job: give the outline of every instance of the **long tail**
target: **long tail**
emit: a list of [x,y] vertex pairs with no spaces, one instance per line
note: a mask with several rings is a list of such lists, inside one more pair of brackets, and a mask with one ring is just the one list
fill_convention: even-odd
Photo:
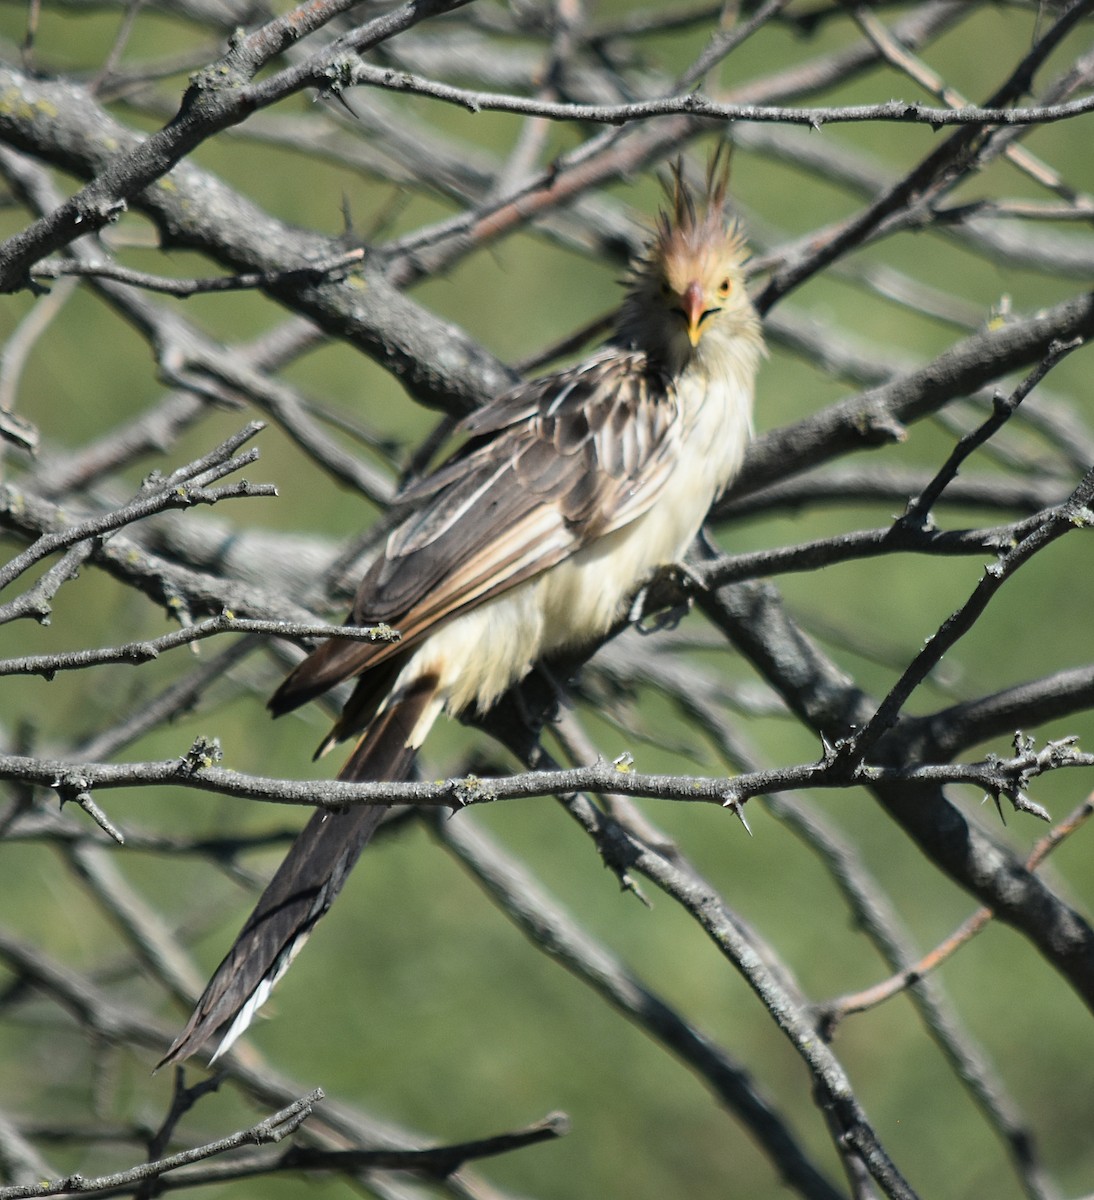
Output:
[[[387,806],[357,806],[341,814],[318,810],[299,834],[225,958],[216,969],[187,1024],[155,1069],[183,1061],[219,1035],[220,1040],[210,1062],[225,1052],[245,1030],[335,898],[387,810]],[[365,731],[338,777],[346,781],[397,780],[408,778],[417,749],[437,707],[435,679],[422,677],[386,706]]]

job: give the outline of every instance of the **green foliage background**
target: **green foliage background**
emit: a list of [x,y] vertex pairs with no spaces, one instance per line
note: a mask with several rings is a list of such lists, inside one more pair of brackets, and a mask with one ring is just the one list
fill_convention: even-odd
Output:
[[[570,1137],[488,1163],[483,1171],[501,1187],[550,1200],[581,1197],[773,1197],[785,1194],[771,1167],[695,1079],[572,978],[531,949],[417,825],[371,851],[250,1038],[291,1077],[445,1141],[481,1136],[563,1109],[574,1121]],[[598,865],[590,844],[550,800],[500,805],[467,815],[527,860],[559,901],[764,1082],[815,1156],[839,1177],[822,1119],[810,1103],[802,1065],[747,989],[694,926],[664,898],[644,908]],[[1020,1102],[1066,1195],[1094,1190],[1091,1015],[1016,933],[993,926],[944,967],[940,979]],[[728,812],[645,802],[649,814],[793,968],[808,995],[823,998],[885,974],[813,853],[753,803],[750,838]],[[903,998],[841,1026],[834,1044],[891,1153],[923,1197],[1006,1200],[1020,1194],[1002,1151]],[[969,559],[883,558],[777,581],[793,611],[866,688],[880,696],[916,648],[970,592],[984,564]],[[532,353],[615,304],[619,264],[601,263],[522,233],[417,289],[415,298],[465,328],[506,361]],[[1064,539],[1024,571],[913,705],[918,710],[1092,659],[1089,534]],[[162,390],[146,348],[112,313],[78,288],[32,355],[19,389],[19,410],[41,428],[48,453],[72,450],[130,418]],[[82,1037],[43,1004],[40,1037],[0,1018],[0,1105],[38,1113],[43,1121],[159,1121],[172,1085],[143,1058],[120,1053],[102,1077]],[[199,149],[196,159],[285,220],[337,234],[346,208],[363,231],[387,215],[394,230],[411,230],[446,213],[440,203],[250,140],[246,126]],[[118,939],[49,846],[0,843],[3,924],[75,967],[116,972],[137,1000],[150,998]],[[337,767],[308,761],[327,719],[316,709],[271,726],[262,705],[277,676],[248,664],[244,695],[227,679],[189,717],[127,749],[127,759],[178,756],[199,733],[220,738],[228,767],[301,778]],[[189,669],[186,651],[145,666],[0,681],[0,717],[9,746],[30,730],[40,749],[64,753]],[[924,950],[955,927],[975,905],[927,864],[864,794],[838,791],[808,798],[858,846]],[[1022,313],[1073,294],[1075,281],[998,268],[934,233],[898,236],[856,256],[855,264],[900,268],[968,303],[986,321],[1005,296]],[[269,428],[251,478],[276,481],[281,495],[191,516],[343,540],[360,530],[368,506],[334,487]],[[60,593],[48,628],[24,622],[0,631],[0,655],[104,645],[164,632],[166,615],[91,568]],[[199,932],[194,952],[211,969],[250,907],[251,896],[200,862],[118,850],[117,867],[171,919]],[[885,303],[833,272],[806,285],[790,303],[882,355],[923,362],[957,339],[953,329]],[[434,424],[388,376],[351,350],[333,345],[292,366],[292,381],[412,447]],[[804,192],[792,168],[743,149],[735,159],[733,187],[761,248],[853,211],[858,202],[833,186]],[[985,7],[930,49],[930,63],[974,101],[986,96],[1027,46],[1038,18],[1032,9]],[[297,814],[188,792],[111,793],[107,810],[121,827],[157,831],[290,828]],[[665,701],[646,697],[631,728],[593,719],[604,756],[630,750],[642,770],[724,770]],[[118,10],[45,4],[34,56],[43,69],[96,70],[118,32]],[[756,417],[760,430],[784,424],[856,390],[775,346],[761,377]],[[716,531],[722,546],[744,551],[887,522],[893,513],[849,504],[787,518],[738,521]],[[827,126],[812,138],[868,153],[897,173],[942,137],[915,126]],[[838,19],[807,41],[770,27],[726,68],[725,86],[797,61],[849,36]],[[257,294],[179,301],[185,315],[227,341],[255,336],[284,314]],[[1071,184],[1094,192],[1089,119],[1038,129],[1024,144],[1066,170]],[[417,101],[407,107],[439,131],[503,155],[521,123]],[[155,251],[149,224],[130,214],[108,234],[130,265],[185,275],[212,273],[195,255]],[[151,11],[139,17],[126,57],[213,53],[205,33]],[[820,749],[788,719],[740,720],[773,763],[809,761]],[[1087,837],[1079,835],[1044,868],[1083,912],[1094,903]],[[935,468],[954,442],[952,431],[924,422],[876,461]],[[245,414],[224,412],[132,475],[182,464],[242,425]],[[830,104],[918,98],[910,82],[874,71],[830,92]],[[196,1141],[251,1121],[229,1091],[203,1102],[185,1128]],[[1069,771],[1037,782],[1034,797],[1060,819],[1090,790],[1090,778]],[[642,51],[669,74],[691,62],[707,35],[701,29],[646,42]],[[1075,354],[1045,387],[1090,415],[1089,354]],[[52,1149],[57,1168],[89,1174],[121,1165],[117,1147]],[[462,761],[469,733],[450,726],[431,741],[427,773],[444,774]],[[974,182],[976,196],[1036,194],[1029,183],[1003,163]],[[233,1197],[296,1197],[306,1186],[294,1178],[224,1188]],[[655,211],[656,185],[644,177],[614,191],[640,214]],[[1024,851],[1045,831],[1028,817],[1010,816],[1002,836]],[[35,303],[24,293],[0,305],[0,335],[10,336]],[[721,650],[703,660],[729,679],[752,680],[745,663]],[[1026,732],[1094,738],[1089,716]],[[0,36],[18,42],[26,14],[14,4],[0,11]],[[998,820],[971,791],[961,803],[998,832]],[[342,1195],[345,1182],[308,1181],[309,1196]],[[253,856],[257,874],[271,872],[280,849]],[[23,227],[22,211],[0,213],[5,235]],[[606,22],[634,8],[603,3],[595,17]],[[558,149],[574,143],[574,132],[561,126],[551,134]],[[154,127],[154,117],[120,106],[124,119]],[[182,93],[182,75],[156,89],[162,98]]]

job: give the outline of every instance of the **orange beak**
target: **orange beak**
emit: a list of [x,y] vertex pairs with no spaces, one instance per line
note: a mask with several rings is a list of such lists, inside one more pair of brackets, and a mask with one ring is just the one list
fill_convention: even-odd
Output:
[[701,322],[705,311],[704,298],[702,290],[698,282],[692,281],[687,287],[681,297],[683,313],[687,322],[687,329],[689,340],[693,347],[697,346],[702,335]]

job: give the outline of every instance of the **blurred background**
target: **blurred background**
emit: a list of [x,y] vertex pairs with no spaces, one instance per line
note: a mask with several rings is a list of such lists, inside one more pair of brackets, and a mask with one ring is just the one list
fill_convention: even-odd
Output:
[[[528,940],[421,821],[407,820],[374,847],[238,1052],[246,1070],[266,1069],[432,1142],[481,1138],[565,1110],[574,1126],[567,1136],[474,1166],[474,1182],[437,1185],[456,1194],[553,1197],[778,1197],[788,1192],[779,1167],[696,1074]],[[570,209],[545,206],[493,236],[446,237],[445,221],[488,205],[604,133],[590,124],[465,110],[432,98],[358,87],[340,99],[303,89],[200,144],[187,159],[311,245],[389,247],[414,302],[507,364],[522,364],[614,310],[628,253],[639,247],[661,200],[658,170],[678,150],[696,177],[720,135],[734,141],[732,193],[754,250],[756,293],[953,134],[895,122],[685,124],[673,147],[655,143],[657,121],[622,132],[650,141],[631,169],[610,171]],[[3,402],[41,435],[37,458],[8,447],[4,558],[25,546],[12,498],[67,480],[51,500],[79,513],[121,504],[152,470],[170,474],[259,416],[267,421],[248,480],[276,484],[278,494],[146,521],[144,549],[218,578],[241,577],[341,621],[348,568],[317,602],[318,573],[357,544],[424,438],[460,410],[453,393],[407,395],[389,362],[354,336],[307,338],[269,371],[377,485],[369,496],[303,450],[283,412],[192,364],[176,373],[162,343],[92,283],[44,279],[0,305]],[[1013,143],[1029,158],[968,160],[941,202],[773,296],[755,414],[758,434],[786,427],[933,359],[962,338],[1083,293],[1094,259],[1090,116],[1035,127]],[[1037,1143],[1035,1166],[1020,1170],[906,993],[839,1025],[832,1046],[888,1152],[920,1197],[1082,1196],[1094,1191],[1091,1011],[1022,935],[994,922],[942,965],[935,982],[960,1033]],[[112,850],[84,812],[13,782],[0,854],[3,937],[34,948],[117,1003],[177,1029],[186,1010],[145,962],[116,902],[128,894],[193,956],[177,979],[197,988],[225,950],[305,813],[187,790],[148,787],[95,794],[128,843]],[[1,749],[51,759],[157,760],[181,756],[197,736],[218,738],[229,768],[290,779],[334,775],[339,757],[310,763],[330,718],[317,704],[272,725],[263,705],[290,660],[255,650],[223,662],[228,636],[142,664],[0,678]],[[754,1078],[837,1195],[850,1191],[804,1065],[748,986],[683,909],[645,883],[646,905],[626,891],[557,802],[544,799],[483,806],[462,816],[521,861],[561,908]],[[985,102],[1059,15],[1027,4],[925,3],[860,9],[794,0],[765,9],[754,33],[704,74],[703,93],[719,99],[813,106]],[[473,5],[381,44],[368,61],[474,89],[601,104],[670,94],[715,38],[756,18],[756,8],[618,3]],[[605,760],[629,752],[640,771],[724,775],[754,764],[787,766],[819,758],[820,740],[698,614],[656,639],[627,634],[584,671],[565,714]],[[53,1172],[93,1175],[134,1164],[169,1106],[172,1078],[149,1074],[158,1054],[61,1001],[6,944],[0,966],[0,1104]],[[758,798],[746,806],[751,837],[731,813],[706,805],[635,801],[816,1004],[889,975],[816,843]],[[234,27],[256,28],[270,13],[171,0],[134,4],[48,1],[0,8],[4,63],[48,83],[65,76],[88,104],[134,131],[155,131],[176,111],[190,73],[218,60]],[[775,578],[788,612],[859,688],[880,700],[924,642],[973,590],[991,556],[885,555]],[[1094,545],[1081,530],[1058,541],[1022,569],[908,704],[921,715],[1094,660],[1089,594]],[[902,480],[925,482],[987,410],[991,387],[909,426],[905,440],[839,461],[856,480],[789,502],[725,507],[710,536],[734,555],[888,525],[902,511]],[[883,892],[917,955],[927,952],[977,909],[977,901],[930,862],[863,789],[792,795],[795,811],[818,820]],[[1090,351],[1063,360],[966,472],[1014,494],[1065,498],[1091,460]],[[169,632],[176,616],[122,577],[89,564],[54,596],[48,624],[22,619],[0,628],[0,658],[114,645]],[[180,298],[133,288],[137,300],[235,354],[315,311],[270,287]],[[188,280],[244,269],[245,249],[200,253],[184,234],[168,245],[139,201],[101,234],[102,254],[132,270]],[[207,1141],[257,1120],[273,1103],[237,1077],[186,1114],[171,1145]],[[446,722],[426,747],[424,779],[520,767],[482,733]],[[1003,801],[1004,822],[976,788],[949,787],[948,800],[1022,858],[1048,829]],[[1058,897],[1088,917],[1094,896],[1087,832],[1079,831],[1040,869]],[[1031,92],[1040,101],[1067,72],[1089,70],[1091,25],[1082,18],[1039,68]],[[966,491],[935,514],[948,530],[1004,524],[1038,508],[1032,501],[976,503]],[[1028,790],[1058,823],[1091,792],[1089,770],[1040,776]],[[97,467],[94,457],[183,393],[197,398],[161,435]],[[433,1194],[411,1179],[315,1175],[307,1194]],[[386,9],[366,3],[270,63],[264,79]],[[1022,725],[1042,741],[1094,732],[1083,701]],[[300,1195],[300,1175],[209,1182],[210,1196]],[[77,190],[84,167],[44,142],[34,162],[62,196]],[[7,164],[0,232],[15,235],[34,217]],[[150,729],[142,719],[164,694],[205,670],[198,692]],[[677,692],[642,675],[642,656],[692,672]],[[406,247],[423,230],[443,251],[419,274]],[[723,740],[685,702],[699,688],[726,724]],[[1007,736],[960,755],[1011,754]]]

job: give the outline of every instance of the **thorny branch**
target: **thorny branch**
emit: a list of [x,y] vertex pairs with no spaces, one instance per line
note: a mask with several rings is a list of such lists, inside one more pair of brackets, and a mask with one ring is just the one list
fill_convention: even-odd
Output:
[[[754,1148],[797,1196],[910,1197],[960,1185],[968,1131],[893,1155],[891,1110],[865,1111],[866,1068],[840,1061],[864,1008],[910,987],[933,1042],[1007,1152],[987,1187],[1058,1200],[1057,1171],[1091,1182],[1059,1149],[1072,1125],[1083,1144],[1092,1110],[1024,1113],[1007,1044],[979,1044],[933,977],[991,919],[1022,933],[1020,972],[996,949],[978,987],[1005,996],[1012,975],[1037,991],[1040,1047],[1061,982],[1094,1009],[1094,945],[1083,875],[1035,869],[1066,835],[1079,844],[1089,800],[1029,852],[1026,821],[999,831],[955,784],[1045,819],[1093,765],[1094,655],[1084,608],[1086,537],[1067,538],[1068,558],[1045,550],[1091,524],[1094,448],[1085,375],[1064,359],[1094,336],[1094,246],[1088,155],[1094,60],[1082,41],[1090,0],[1034,13],[951,0],[921,0],[898,16],[825,4],[638,10],[605,25],[572,3],[492,9],[455,0],[416,0],[358,20],[345,0],[319,0],[274,17],[242,2],[155,2],[120,15],[114,48],[70,72],[32,12],[19,62],[0,63],[0,169],[9,189],[0,283],[24,309],[0,362],[1,528],[12,549],[0,585],[26,589],[0,609],[10,631],[0,661],[4,852],[6,924],[20,925],[19,897],[77,887],[114,933],[107,959],[79,969],[0,927],[0,1018],[28,1048],[76,1027],[93,1052],[64,1058],[66,1081],[87,1079],[102,1125],[65,1129],[61,1143],[100,1153],[111,1130],[151,1160],[126,1171],[76,1177],[48,1168],[49,1072],[26,1102],[0,1097],[0,1199],[83,1191],[136,1196],[293,1170],[338,1171],[372,1194],[404,1200],[409,1170],[445,1196],[505,1196],[465,1162],[558,1136],[555,1120],[435,1148],[329,1100],[303,1120],[303,1093],[242,1047],[226,1060],[224,1079],[295,1128],[294,1145],[275,1155],[252,1148],[266,1122],[174,1155],[169,1149],[214,1081],[185,1092],[154,1134],[124,1116],[113,1087],[122,1046],[149,1060],[170,1036],[133,964],[167,997],[186,1003],[202,975],[187,947],[223,913],[216,895],[143,892],[126,877],[135,851],[253,885],[243,853],[285,840],[284,830],[203,834],[172,788],[300,806],[409,803],[529,940],[695,1075],[750,1138],[731,1152],[744,1189]],[[736,143],[735,188],[755,251],[756,288],[775,362],[760,391],[760,435],[716,517],[731,553],[699,544],[684,572],[654,583],[636,606],[644,630],[669,625],[694,601],[710,624],[610,642],[567,689],[586,653],[550,665],[480,722],[525,764],[517,773],[482,748],[409,784],[283,780],[250,693],[267,694],[302,640],[398,635],[336,626],[401,478],[446,444],[454,421],[518,378],[492,351],[499,308],[480,319],[471,300],[500,298],[520,356],[539,369],[613,327],[603,294],[585,311],[578,260],[618,272],[643,241],[630,184],[712,131]],[[538,882],[556,839],[533,836],[535,867],[496,846],[461,808],[555,795],[628,895],[652,886],[752,991],[728,1024],[694,997],[722,995],[719,973],[699,989],[668,977],[679,940],[646,956],[645,974]],[[846,919],[801,876],[765,814],[801,837],[884,962],[890,979],[865,992],[844,972],[834,1001],[811,1000],[818,967],[801,945],[844,948]],[[352,379],[352,415],[297,384],[302,356],[333,340],[353,348],[444,419],[412,456],[377,373]],[[233,504],[228,521],[181,510],[275,490],[225,478],[253,461],[216,421],[244,406],[265,417],[282,501],[262,532]],[[368,1056],[412,1044],[383,1028],[386,977],[342,1004],[352,966],[341,960],[313,1009]],[[135,334],[169,390],[109,412],[83,374]],[[511,268],[509,236],[525,231],[558,247],[538,261],[570,263],[563,325],[545,328],[552,276],[479,274],[488,246]],[[926,955],[895,914],[919,910],[949,880],[984,906],[960,932]],[[227,45],[223,51],[161,54],[132,38],[154,8]],[[764,1077],[779,1070],[777,1050],[746,1066],[756,1007],[806,1071],[800,1097]],[[176,299],[226,307],[238,292],[267,318],[257,339],[239,344]],[[583,1189],[703,1193],[643,1146],[644,1178],[581,1179]],[[77,300],[124,324],[124,334],[68,369],[60,348],[81,338]],[[697,804],[728,806],[756,837],[715,822],[709,847],[658,829]],[[525,1021],[519,993],[504,993],[525,1034],[504,1073],[542,1087],[527,1070],[548,1002]],[[99,426],[78,436],[44,399],[67,370],[82,383],[63,399]],[[817,1105],[847,1181],[840,1187],[803,1133]],[[60,851],[49,888],[23,874],[21,852],[42,842]],[[121,598],[104,637],[91,603],[71,617],[103,575]],[[345,191],[344,230],[292,198],[306,175],[313,204]],[[246,171],[216,174],[191,158],[246,143]],[[973,645],[1002,613],[1017,627],[985,667]],[[952,31],[969,44],[1006,46],[971,72],[940,35]],[[134,744],[187,720],[181,758]],[[227,632],[245,635],[199,660],[164,652]],[[331,483],[381,511],[344,525]],[[811,585],[800,607],[760,580],[783,574]],[[868,836],[884,836],[893,878],[870,875]],[[136,213],[153,222],[161,249],[131,249]],[[885,835],[860,833],[862,794],[876,799]],[[615,1088],[593,1107],[611,1116],[647,1085]],[[148,599],[180,628],[133,628]],[[979,582],[953,582],[967,555],[989,558]],[[567,1058],[604,1061],[569,1028]],[[794,899],[793,935],[773,919],[785,892]],[[1034,1134],[1051,1122],[1056,1161],[1046,1164]],[[474,962],[477,933],[461,915],[461,956]],[[1030,966],[1030,949],[1059,973],[1046,984]],[[886,129],[884,161],[858,130]],[[185,267],[166,250],[200,253],[211,267]],[[40,387],[39,359],[57,349],[55,373]],[[478,1052],[460,1060],[457,1078],[477,1078]],[[513,819],[538,819],[540,805],[509,805]],[[42,801],[77,802],[91,823]],[[199,445],[218,448],[165,477]],[[508,959],[494,988],[526,972]],[[721,1166],[691,1143],[681,1158]],[[166,832],[149,824],[172,795]],[[635,797],[677,802],[640,813]],[[242,769],[220,765],[219,736]],[[868,598],[840,583],[857,570]],[[1069,1054],[1090,1031],[1069,1026]],[[894,1084],[920,1097],[909,1069]],[[70,901],[58,929],[84,916]]]
[[37,1197],[108,1192],[130,1187],[200,1161],[246,1146],[276,1143],[293,1134],[311,1114],[313,1106],[323,1100],[324,1092],[318,1089],[251,1127],[202,1146],[106,1176],[91,1178],[73,1175],[34,1186],[0,1188],[0,1200],[33,1200]]
[[0,661],[0,676],[16,674],[36,674],[50,680],[58,671],[82,669],[113,663],[140,664],[154,659],[164,652],[186,645],[191,645],[225,632],[267,635],[295,639],[343,638],[351,640],[383,641],[397,640],[397,632],[383,625],[370,627],[332,626],[319,623],[281,622],[240,619],[225,614],[205,619],[187,627],[152,639],[99,649],[30,656]]
[[635,771],[628,760],[555,771],[538,771],[502,776],[462,776],[436,782],[346,782],[323,780],[294,781],[245,774],[214,765],[222,756],[218,745],[199,740],[179,759],[121,764],[57,761],[0,754],[0,779],[72,793],[101,789],[174,786],[272,803],[341,809],[356,804],[411,804],[457,810],[504,801],[574,793],[582,791],[720,805],[736,812],[753,797],[805,788],[843,788],[854,785],[906,783],[967,784],[994,796],[1005,795],[1016,808],[1048,821],[1048,814],[1024,793],[1030,782],[1043,774],[1063,768],[1090,768],[1094,756],[1077,750],[1074,739],[1060,739],[1038,750],[1030,744],[1006,760],[993,754],[980,762],[896,767],[859,764],[849,770],[838,753],[830,753],[817,762],[742,774],[730,778],[648,774]]

